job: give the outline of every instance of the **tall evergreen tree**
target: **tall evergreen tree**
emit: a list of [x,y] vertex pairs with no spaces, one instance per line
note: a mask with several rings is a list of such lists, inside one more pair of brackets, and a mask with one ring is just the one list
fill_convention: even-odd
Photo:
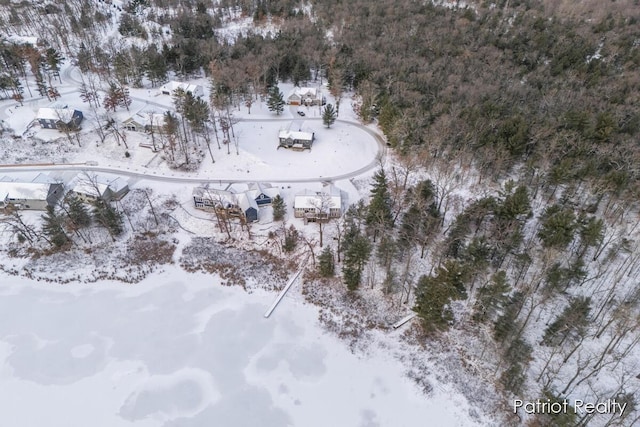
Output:
[[119,212],[108,203],[102,200],[97,200],[94,206],[93,216],[97,223],[106,228],[113,240],[124,231],[122,214]]
[[431,276],[422,276],[419,281],[416,293],[416,304],[413,309],[418,315],[422,321],[423,325],[427,331],[440,331],[448,329],[449,325],[453,320],[453,313],[450,306],[451,301],[463,299],[467,297],[466,287],[469,277],[469,273],[466,267],[462,264],[456,261],[447,261],[437,268],[435,275]]
[[165,58],[157,49],[155,45],[150,44],[145,53],[146,62],[143,67],[147,77],[150,81],[153,88],[154,87],[167,80],[167,75],[168,67]]
[[300,238],[298,230],[292,225],[289,228],[284,230],[284,242],[282,247],[285,252],[293,252],[297,246],[298,242]]
[[591,301],[589,297],[576,297],[570,303],[563,311],[546,329],[543,338],[542,344],[553,346],[562,345],[568,339],[574,337],[583,335],[589,320],[590,305]]
[[60,72],[60,64],[64,59],[59,51],[53,48],[48,48],[45,53],[47,65],[48,72],[50,72],[53,76],[58,78],[60,83],[62,83],[60,79],[59,70]]
[[542,241],[544,247],[551,247],[559,249],[563,249],[573,240],[576,227],[575,215],[572,209],[562,207],[558,205],[553,205],[544,210],[541,220],[542,224],[538,232],[538,236]]
[[275,221],[280,221],[283,219],[286,212],[286,205],[283,198],[279,195],[277,195],[272,199],[273,219]]
[[326,246],[318,258],[319,263],[318,264],[319,272],[322,277],[330,277],[334,276],[335,271],[334,256],[333,252],[329,246]]
[[323,123],[328,129],[334,123],[335,123],[337,116],[335,109],[332,104],[327,104],[323,111],[322,117]]
[[[343,278],[348,290],[353,291],[357,290],[361,283],[362,273],[371,253],[371,245],[366,237],[362,235],[358,230],[354,235],[349,237],[348,242],[345,248],[343,266]],[[347,240],[345,236],[345,244]]]
[[280,115],[284,110],[285,101],[284,100],[283,94],[278,87],[274,85],[269,90],[267,104],[269,110],[276,112],[277,115]]
[[58,248],[60,248],[67,244],[70,240],[66,234],[62,226],[64,221],[62,217],[56,213],[53,206],[47,206],[46,214],[42,215],[44,222],[42,228],[43,232],[48,238],[51,244]]
[[380,231],[390,229],[393,225],[393,218],[391,210],[391,199],[388,188],[388,183],[384,169],[380,168],[373,177],[374,181],[371,191],[371,200],[368,209],[368,213],[366,219],[366,224],[373,230],[374,242]]
[[520,338],[512,340],[503,355],[504,360],[509,364],[507,368],[500,377],[501,384],[509,391],[515,394],[519,394],[525,381],[527,368],[531,358],[532,348],[527,342]]
[[507,342],[512,339],[521,326],[518,320],[518,315],[525,302],[525,294],[517,290],[509,299],[504,308],[502,316],[501,314],[494,324],[494,337],[498,342],[503,343]]
[[67,214],[71,222],[77,227],[85,227],[91,225],[91,216],[86,206],[78,197],[71,196],[64,199],[68,207]]
[[473,316],[474,321],[482,323],[490,320],[494,320],[495,315],[502,310],[509,299],[508,297],[511,287],[507,281],[505,271],[501,270],[494,274],[490,283],[483,287],[478,291],[478,295]]
[[601,219],[594,217],[587,218],[580,218],[580,226],[579,231],[581,243],[580,244],[581,247],[579,255],[581,258],[589,247],[597,247],[602,241],[604,237],[604,223]]

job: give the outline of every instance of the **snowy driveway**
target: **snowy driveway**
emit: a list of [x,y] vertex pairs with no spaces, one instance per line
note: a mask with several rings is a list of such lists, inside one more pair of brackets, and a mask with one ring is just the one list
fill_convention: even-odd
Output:
[[323,332],[317,323],[317,310],[295,301],[287,301],[270,320],[261,316],[275,295],[257,291],[249,295],[239,288],[220,287],[211,276],[191,275],[175,270],[152,276],[135,286],[111,283],[57,285],[0,275],[0,425],[27,427],[54,426],[154,426],[176,427],[209,426],[235,427],[334,426],[415,426],[429,419],[429,425],[448,426],[476,425],[469,418],[467,401],[455,393],[437,390],[433,396],[422,396],[404,375],[401,365],[382,351],[364,358],[351,354],[343,343]]

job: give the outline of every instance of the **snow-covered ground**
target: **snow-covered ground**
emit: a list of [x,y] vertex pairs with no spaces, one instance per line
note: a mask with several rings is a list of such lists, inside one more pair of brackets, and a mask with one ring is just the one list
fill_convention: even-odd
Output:
[[91,284],[48,284],[0,274],[0,425],[27,427],[58,426],[140,426],[358,426],[480,426],[470,415],[470,403],[445,384],[437,384],[427,397],[404,375],[403,366],[380,346],[367,354],[352,354],[343,343],[321,329],[316,308],[289,296],[268,320],[262,316],[276,295],[257,289],[248,294],[240,288],[220,286],[218,278],[202,274],[188,274],[174,267],[132,285],[104,281]]

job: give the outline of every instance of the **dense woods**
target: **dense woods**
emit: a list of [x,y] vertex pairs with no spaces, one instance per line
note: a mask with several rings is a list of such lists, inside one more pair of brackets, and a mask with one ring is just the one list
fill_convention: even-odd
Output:
[[[509,397],[623,399],[633,404],[620,419],[584,415],[564,418],[529,417],[529,425],[631,425],[640,419],[636,409],[640,298],[634,279],[640,270],[637,199],[640,194],[640,73],[640,9],[633,1],[579,2],[520,0],[477,1],[466,7],[446,7],[426,1],[315,0],[307,4],[292,0],[218,1],[134,0],[118,13],[107,3],[76,0],[4,7],[0,27],[5,33],[32,34],[47,42],[44,49],[4,43],[0,51],[0,94],[21,101],[25,89],[55,99],[60,61],[72,57],[90,84],[93,76],[109,83],[111,96],[102,102],[111,109],[127,108],[126,87],[159,86],[171,77],[208,76],[213,93],[204,101],[179,92],[174,98],[177,115],[168,114],[162,131],[176,163],[198,165],[190,141],[204,140],[210,148],[210,133],[221,131],[229,149],[234,138],[232,108],[249,108],[261,99],[278,115],[285,105],[277,82],[327,81],[335,102],[323,110],[324,125],[332,126],[348,93],[362,122],[377,124],[393,148],[393,156],[372,178],[367,196],[333,224],[336,245],[324,247],[318,258],[319,276],[342,282],[351,298],[366,298],[370,288],[402,307],[412,307],[420,320],[421,338],[451,344],[476,365],[479,381],[491,381],[497,392]],[[71,200],[63,219],[77,234],[91,218],[117,236],[123,222],[97,204],[92,214],[75,211]],[[62,213],[47,212],[45,233],[53,246],[66,246],[71,236],[61,228]],[[229,37],[219,30],[240,17],[252,20],[254,27]],[[301,238],[297,229],[283,227],[285,253],[295,251]],[[36,77],[38,88],[21,87],[28,72]],[[283,220],[285,207],[278,199],[273,220]],[[521,421],[499,411],[502,425]],[[116,15],[120,17],[116,36],[107,32]],[[91,89],[86,88],[86,101],[91,103]]]

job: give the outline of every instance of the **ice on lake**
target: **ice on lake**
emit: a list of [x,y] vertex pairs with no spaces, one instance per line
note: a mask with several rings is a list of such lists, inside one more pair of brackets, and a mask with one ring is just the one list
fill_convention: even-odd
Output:
[[221,287],[212,276],[189,274],[176,270],[154,275],[135,285],[107,282],[59,285],[0,275],[0,425],[27,427],[56,426],[160,426],[169,427],[220,426],[227,427],[342,426],[411,426],[428,421],[429,425],[448,426],[476,425],[469,416],[469,403],[459,394],[440,392],[425,397],[407,377],[401,364],[388,354],[352,354],[344,343],[323,331],[317,320],[317,308],[287,298],[268,320],[262,316],[276,295],[259,291],[248,294],[240,288]]

